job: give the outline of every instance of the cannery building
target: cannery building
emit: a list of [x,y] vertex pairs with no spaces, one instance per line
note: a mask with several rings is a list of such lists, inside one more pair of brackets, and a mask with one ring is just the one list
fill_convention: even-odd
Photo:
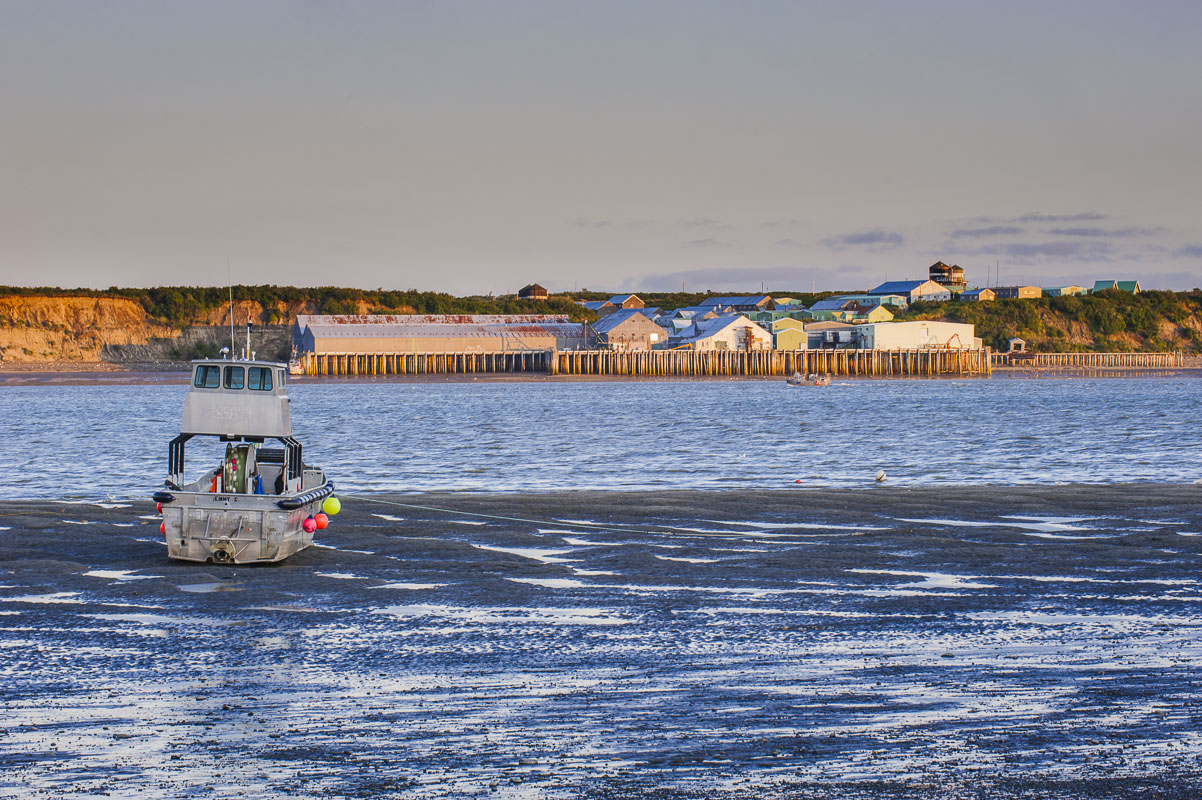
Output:
[[586,326],[580,323],[572,323],[566,315],[298,315],[293,331],[293,346],[298,354],[492,353],[580,349],[587,346]]

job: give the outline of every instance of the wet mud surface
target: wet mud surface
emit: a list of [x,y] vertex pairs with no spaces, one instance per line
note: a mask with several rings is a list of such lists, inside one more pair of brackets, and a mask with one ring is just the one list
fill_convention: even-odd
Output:
[[1188,798],[1202,791],[1202,486],[900,489],[837,491],[597,493],[343,497],[343,511],[310,549],[277,566],[237,567],[169,563],[151,505],[8,502],[0,507],[0,797],[443,797]]

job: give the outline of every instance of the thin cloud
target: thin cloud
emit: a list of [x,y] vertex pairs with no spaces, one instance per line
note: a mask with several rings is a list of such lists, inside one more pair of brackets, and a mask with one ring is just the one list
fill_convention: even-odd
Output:
[[970,218],[964,221],[978,225],[990,225],[997,224],[1006,225],[1040,223],[1060,224],[1077,222],[1098,221],[1110,218],[1111,215],[1098,212],[1083,212],[1071,214],[1045,214],[1037,212],[1030,212],[1020,216],[1014,217],[981,216]]
[[1097,221],[1107,219],[1110,215],[1097,212],[1085,212],[1074,214],[1053,214],[1029,213],[1019,217],[1013,221],[1021,223],[1069,223],[1074,222]]
[[981,238],[997,236],[1005,236],[1014,235],[1022,233],[1024,229],[1015,226],[1001,225],[995,225],[990,227],[970,228],[961,228],[953,230],[949,236],[954,239],[973,238]]
[[1202,259],[1202,244],[1195,243],[1186,244],[1174,251],[1174,255],[1178,257],[1189,258],[1195,258]]
[[775,242],[775,246],[782,247],[800,247],[801,245],[795,240],[791,238],[785,238]]
[[1070,228],[1054,228],[1049,231],[1052,235],[1088,238],[1126,238],[1148,236],[1157,234],[1162,229],[1132,227],[1120,229],[1109,229],[1094,227],[1072,227]]
[[711,237],[709,238],[694,240],[685,243],[685,246],[691,248],[714,249],[729,249],[735,247],[736,243],[728,241],[719,240]]
[[721,230],[731,230],[732,226],[715,219],[706,217],[699,217],[681,221],[681,225],[685,227]]
[[[1081,263],[1110,263],[1116,260],[1116,252],[1114,246],[1108,242],[1100,241],[1056,241],[1052,242],[1030,242],[1010,243],[1001,247],[1001,253],[1012,263],[1027,264],[1039,264],[1051,261]],[[986,248],[977,253],[983,255],[993,254],[994,250]]]
[[842,249],[850,247],[867,247],[877,250],[893,249],[900,246],[905,242],[904,237],[900,234],[879,229],[851,233],[840,236],[823,239],[821,244],[832,249]]
[[641,229],[650,227],[655,224],[653,220],[641,219],[635,219],[622,222],[607,220],[574,219],[568,222],[573,227],[581,229],[603,229],[619,227],[619,226],[632,229]]

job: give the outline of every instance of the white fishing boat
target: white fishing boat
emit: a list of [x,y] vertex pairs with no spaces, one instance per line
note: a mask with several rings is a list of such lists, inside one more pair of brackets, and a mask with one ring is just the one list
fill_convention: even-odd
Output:
[[[168,476],[163,488],[152,495],[161,508],[169,558],[197,562],[242,564],[280,561],[313,544],[313,531],[324,528],[340,506],[331,483],[320,468],[304,463],[301,444],[292,436],[290,400],[286,393],[287,364],[254,359],[248,351],[245,359],[219,358],[194,361],[179,434],[170,442]],[[222,461],[188,482],[185,476],[185,444],[196,436],[216,437],[226,445]],[[270,441],[279,442],[280,447],[263,446]]]
[[787,379],[788,384],[794,386],[829,386],[832,378],[828,375],[811,374],[803,376],[799,371]]

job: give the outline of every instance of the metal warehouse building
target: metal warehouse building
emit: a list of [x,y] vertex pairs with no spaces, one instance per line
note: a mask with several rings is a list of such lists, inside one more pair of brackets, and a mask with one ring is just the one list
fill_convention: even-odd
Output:
[[299,355],[363,354],[516,353],[524,352],[577,349],[586,346],[586,325],[572,322],[564,315],[298,315],[293,332],[293,346]]

